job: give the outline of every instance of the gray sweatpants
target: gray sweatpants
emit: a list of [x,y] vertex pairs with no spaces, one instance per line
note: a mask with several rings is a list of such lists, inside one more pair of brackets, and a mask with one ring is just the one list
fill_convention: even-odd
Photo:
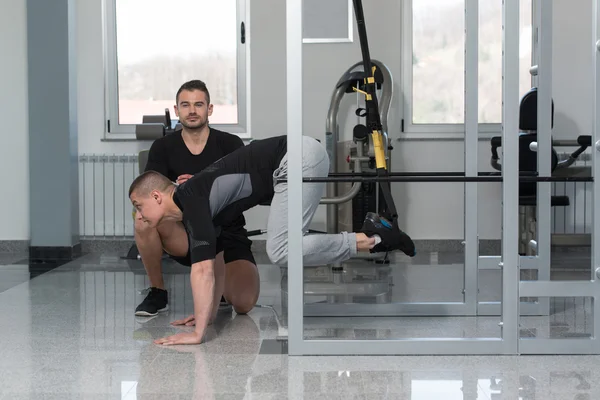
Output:
[[[308,266],[315,266],[344,261],[356,255],[356,234],[344,232],[337,234],[308,234],[310,224],[325,190],[325,183],[314,183],[303,183],[303,243],[303,265]],[[274,188],[275,193],[270,208],[270,213],[268,218],[266,250],[269,258],[273,264],[282,266],[288,264],[288,182],[276,184]],[[302,159],[303,177],[326,177],[329,172],[329,158],[325,148],[314,138],[303,136],[303,155]],[[273,174],[274,178],[287,178],[287,154],[282,160],[279,167]]]

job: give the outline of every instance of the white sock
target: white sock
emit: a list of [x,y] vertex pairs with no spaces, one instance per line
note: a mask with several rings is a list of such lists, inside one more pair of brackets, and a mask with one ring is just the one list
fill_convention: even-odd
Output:
[[382,240],[380,236],[379,235],[375,235],[373,236],[375,239],[375,245],[376,245],[382,242]]

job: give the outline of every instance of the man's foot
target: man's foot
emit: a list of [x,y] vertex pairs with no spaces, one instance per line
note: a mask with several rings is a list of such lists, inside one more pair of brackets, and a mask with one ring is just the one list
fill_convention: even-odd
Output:
[[384,252],[388,252],[394,250],[400,250],[410,257],[414,257],[416,254],[415,246],[411,238],[397,227],[393,227],[391,222],[375,213],[369,212],[366,216],[360,231],[369,237],[377,235],[381,238],[381,242],[376,244],[374,248],[370,250],[371,253]]
[[135,311],[135,316],[156,316],[159,312],[163,312],[168,310],[168,294],[166,290],[160,289],[155,287],[151,287],[145,299],[138,306]]

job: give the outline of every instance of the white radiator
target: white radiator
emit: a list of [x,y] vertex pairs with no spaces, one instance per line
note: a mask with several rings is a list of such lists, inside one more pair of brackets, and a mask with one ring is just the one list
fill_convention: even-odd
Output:
[[128,190],[131,183],[139,173],[137,154],[81,154],[79,158],[79,193],[80,215],[80,231],[82,237],[92,237],[133,238],[134,227],[132,215],[133,208],[128,197]]
[[[589,182],[554,182],[552,190],[552,195],[557,196],[568,196],[570,200],[570,205],[566,207],[554,207],[551,212],[552,216],[552,233],[559,234],[587,234],[591,233],[593,204],[592,203],[593,183]],[[575,163],[570,167],[584,167],[591,166],[591,155],[588,151],[580,155]],[[566,157],[569,153],[562,153],[558,155],[561,160]]]
[[[80,231],[84,237],[121,237],[132,238],[134,226],[132,216],[132,206],[128,198],[128,187],[139,173],[138,162],[138,156],[134,154],[81,154],[79,158],[80,191],[79,195],[80,205]],[[552,233],[563,234],[582,234],[591,232],[592,214],[592,184],[584,182],[553,183],[552,195],[567,195],[570,199],[570,207],[555,207],[552,211]],[[586,166],[590,164],[589,154],[581,154],[582,161],[578,161],[574,166]]]

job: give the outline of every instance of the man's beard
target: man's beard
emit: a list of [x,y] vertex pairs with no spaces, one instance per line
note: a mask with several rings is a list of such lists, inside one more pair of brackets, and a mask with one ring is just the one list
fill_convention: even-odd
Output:
[[189,125],[183,120],[181,120],[180,123],[183,127],[189,130],[200,130],[205,127],[208,123],[208,120],[203,120],[205,121],[199,120],[199,124],[197,126],[193,126]]

